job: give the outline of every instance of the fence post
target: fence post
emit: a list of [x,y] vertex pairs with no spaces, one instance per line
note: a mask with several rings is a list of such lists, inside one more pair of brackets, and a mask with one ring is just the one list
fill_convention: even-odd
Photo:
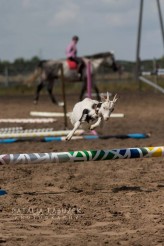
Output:
[[8,87],[9,86],[9,82],[8,69],[9,68],[5,67],[5,86]]
[[91,90],[92,86],[91,75],[91,63],[92,62],[88,61],[87,66],[87,93],[89,98],[91,98]]
[[68,125],[67,122],[67,109],[66,102],[65,87],[64,73],[63,70],[63,64],[61,64],[61,75],[62,87],[62,91],[64,106],[63,104],[64,116],[64,121],[65,129],[66,129]]

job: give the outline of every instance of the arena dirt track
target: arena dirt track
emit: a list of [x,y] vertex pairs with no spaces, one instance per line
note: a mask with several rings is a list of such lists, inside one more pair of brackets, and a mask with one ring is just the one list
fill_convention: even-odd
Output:
[[[0,166],[0,188],[7,190],[7,195],[0,196],[0,244],[16,246],[21,245],[85,245],[133,245],[137,246],[142,245],[162,246],[164,242],[164,187],[163,158],[151,158],[147,159],[131,159],[95,162],[55,164]],[[161,93],[148,93],[121,93],[114,113],[125,113],[125,118],[121,119],[112,118],[98,132],[105,134],[147,133],[151,133],[151,137],[146,139],[131,139],[87,140],[82,140],[66,142],[55,142],[49,143],[31,142],[8,144],[1,144],[1,153],[21,153],[62,151],[90,149],[106,149],[131,147],[164,146],[164,97]],[[61,111],[62,109],[52,104],[47,96],[41,96],[40,100],[38,105],[33,105],[31,96],[22,96],[16,97],[0,97],[0,106],[1,118],[28,118],[30,111]],[[64,121],[61,117],[57,122],[52,124],[19,124],[26,128],[52,127],[56,130],[64,128]],[[70,111],[77,100],[77,95],[68,95],[68,111]],[[0,123],[0,127],[18,126],[18,124],[4,124]],[[69,128],[72,126],[69,121]]]

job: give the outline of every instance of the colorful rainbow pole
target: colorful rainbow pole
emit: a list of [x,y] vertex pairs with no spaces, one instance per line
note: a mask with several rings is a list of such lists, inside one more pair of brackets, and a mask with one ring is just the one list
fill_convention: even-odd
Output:
[[121,149],[101,150],[89,150],[77,151],[61,152],[41,153],[19,154],[4,154],[0,155],[0,163],[1,165],[12,164],[30,164],[53,163],[74,162],[81,162],[107,160],[124,159],[139,158],[160,157],[164,157],[164,146],[159,146],[161,147],[152,147],[130,148]]

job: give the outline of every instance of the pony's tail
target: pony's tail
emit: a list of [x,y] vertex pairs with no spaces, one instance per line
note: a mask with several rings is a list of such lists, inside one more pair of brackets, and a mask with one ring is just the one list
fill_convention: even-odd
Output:
[[29,77],[25,80],[25,84],[29,85],[29,86],[38,78],[41,73],[42,69],[39,67],[38,67],[34,70],[33,74],[29,75]]

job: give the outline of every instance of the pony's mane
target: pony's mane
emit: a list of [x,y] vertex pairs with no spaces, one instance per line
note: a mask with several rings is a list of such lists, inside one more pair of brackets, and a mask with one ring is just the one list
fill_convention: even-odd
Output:
[[113,56],[113,53],[109,52],[100,52],[102,53],[97,53],[92,55],[88,55],[84,56],[85,58],[92,59],[104,58],[109,56]]

